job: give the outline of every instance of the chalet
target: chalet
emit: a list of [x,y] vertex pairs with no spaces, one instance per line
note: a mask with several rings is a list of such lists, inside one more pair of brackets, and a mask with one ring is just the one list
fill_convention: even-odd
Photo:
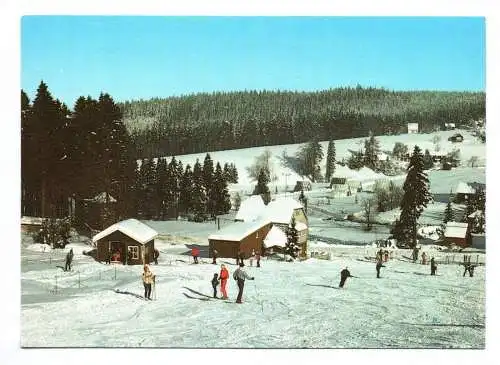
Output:
[[464,138],[460,133],[455,133],[455,134],[449,137],[448,140],[454,143],[461,142],[463,142]]
[[[334,196],[350,196],[352,193],[350,187],[347,182],[347,178],[345,177],[332,177],[330,184],[330,189]],[[354,191],[356,190],[355,188]]]
[[470,233],[469,224],[467,223],[451,222],[447,222],[444,234],[444,242],[458,246],[465,247],[469,246],[469,239]]
[[213,251],[217,249],[219,257],[225,257],[236,258],[239,252],[243,253],[245,258],[250,257],[252,250],[262,253],[264,239],[270,230],[272,225],[269,221],[260,219],[248,222],[235,222],[208,236],[209,246],[209,252],[211,256]]
[[159,233],[147,225],[135,219],[128,219],[114,224],[105,229],[93,237],[92,241],[97,248],[97,254],[96,259],[99,261],[105,261],[110,254],[115,261],[130,265],[143,264],[148,264],[153,260],[154,240]]
[[[218,252],[219,257],[235,257],[239,251],[243,252],[247,258],[250,256],[252,250],[262,250],[265,238],[270,230],[274,227],[280,228],[284,233],[290,225],[293,217],[295,218],[298,235],[298,241],[302,248],[302,254],[306,255],[308,232],[308,220],[302,204],[292,198],[280,198],[270,202],[267,206],[263,206],[258,203],[258,199],[254,198],[246,207],[241,208],[237,216],[238,220],[230,225],[223,228],[208,237],[210,256],[215,248]],[[252,206],[260,207],[260,211],[250,211]]]
[[467,183],[463,182],[459,182],[455,191],[455,202],[458,203],[463,203],[472,196],[475,195],[475,190]]
[[441,163],[446,156],[447,154],[443,151],[434,151],[431,155],[432,159],[434,163]]
[[247,222],[255,221],[261,213],[265,208],[265,205],[261,195],[253,195],[241,202],[239,209],[236,215],[234,221]]
[[454,123],[444,123],[444,129],[447,130],[454,130],[456,128],[456,124]]
[[408,130],[408,134],[417,134],[419,131],[419,124],[417,123],[409,123],[407,124]]

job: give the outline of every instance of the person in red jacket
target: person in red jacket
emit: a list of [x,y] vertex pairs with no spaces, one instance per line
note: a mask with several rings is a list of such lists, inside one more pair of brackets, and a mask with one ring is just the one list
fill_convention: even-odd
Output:
[[198,248],[197,247],[193,247],[191,252],[193,257],[194,263],[197,264],[198,264],[198,257],[200,252]]
[[229,277],[229,273],[224,264],[221,265],[221,270],[219,275],[219,279],[221,283],[221,287],[222,299],[228,299],[226,288],[227,281]]

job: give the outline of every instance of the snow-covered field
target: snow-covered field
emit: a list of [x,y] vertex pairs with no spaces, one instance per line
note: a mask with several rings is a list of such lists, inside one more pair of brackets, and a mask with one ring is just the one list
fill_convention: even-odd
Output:
[[[365,255],[373,256],[376,249],[370,246],[357,247],[311,244],[311,250],[327,249],[334,254],[330,261],[313,259],[291,263],[274,260],[263,260],[261,268],[245,266],[247,271],[256,279],[246,283],[242,306],[234,303],[237,290],[234,280],[230,279],[228,286],[230,302],[208,298],[212,293],[210,280],[219,267],[211,264],[208,258],[202,258],[203,264],[190,265],[186,246],[158,242],[161,253],[159,265],[151,267],[158,277],[156,288],[157,300],[148,302],[138,297],[143,293],[140,266],[107,266],[81,254],[88,246],[72,243],[76,255],[73,271],[66,273],[56,266],[62,264],[63,253],[44,252],[36,245],[25,244],[21,251],[22,271],[21,346],[26,347],[147,347],[288,348],[292,347],[325,348],[359,347],[368,348],[479,348],[485,347],[485,266],[478,267],[473,277],[463,277],[459,264],[439,264],[437,277],[430,277],[428,265],[410,263],[402,257],[410,254],[405,250],[398,250],[382,270],[382,278],[376,279],[374,263],[364,260]],[[356,278],[349,278],[344,289],[338,289],[339,273],[346,265]],[[234,260],[219,258],[219,263],[225,262],[231,274],[235,268]],[[426,249],[428,254],[444,261],[444,253]],[[473,254],[473,260],[484,262],[484,254]],[[117,294],[115,287],[130,294]],[[462,260],[457,254],[455,261]]]

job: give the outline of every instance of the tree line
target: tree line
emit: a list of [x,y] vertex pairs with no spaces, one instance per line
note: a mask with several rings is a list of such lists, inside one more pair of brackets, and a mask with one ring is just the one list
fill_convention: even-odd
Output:
[[145,218],[160,217],[176,217],[180,214],[194,214],[197,218],[219,214],[229,211],[227,184],[238,180],[236,165],[226,163],[223,167],[217,162],[216,167],[208,154],[205,159],[203,169],[198,161],[192,167],[187,164],[185,168],[173,157],[169,164],[163,157],[156,162],[151,159],[144,159],[138,164],[135,144],[123,121],[123,114],[120,108],[109,94],[101,93],[98,99],[82,96],[77,99],[71,111],[66,104],[53,97],[46,84],[42,80],[32,103],[25,92],[21,89],[21,215],[63,218],[73,209],[79,212],[84,200],[92,198],[101,193],[106,192],[106,204],[113,197],[117,201],[115,205],[117,218],[123,219],[140,215]]
[[420,132],[429,132],[440,129],[448,121],[458,125],[485,117],[485,92],[395,91],[375,88],[349,87],[313,92],[270,91],[252,91],[203,93],[170,98],[129,101],[119,104],[124,116],[124,121],[136,146],[137,157],[166,156],[229,149],[283,144],[302,143],[310,141],[333,140],[366,136],[370,133],[380,135],[406,133],[408,121],[419,123]]

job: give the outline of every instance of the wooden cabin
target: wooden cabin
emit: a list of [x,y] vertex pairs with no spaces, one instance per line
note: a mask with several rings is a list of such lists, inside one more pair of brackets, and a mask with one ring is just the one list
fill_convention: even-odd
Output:
[[153,261],[154,244],[154,240],[158,233],[153,229],[147,225],[135,219],[129,219],[114,224],[99,233],[92,238],[93,243],[97,248],[97,253],[96,260],[105,262],[110,255],[113,261],[129,265],[148,264]]
[[235,222],[208,236],[209,246],[209,255],[212,257],[214,249],[218,251],[218,257],[232,258],[236,258],[239,252],[243,254],[245,258],[250,257],[253,249],[256,252],[262,252],[264,239],[271,228],[271,223],[267,220],[256,220],[258,221],[242,222]]

